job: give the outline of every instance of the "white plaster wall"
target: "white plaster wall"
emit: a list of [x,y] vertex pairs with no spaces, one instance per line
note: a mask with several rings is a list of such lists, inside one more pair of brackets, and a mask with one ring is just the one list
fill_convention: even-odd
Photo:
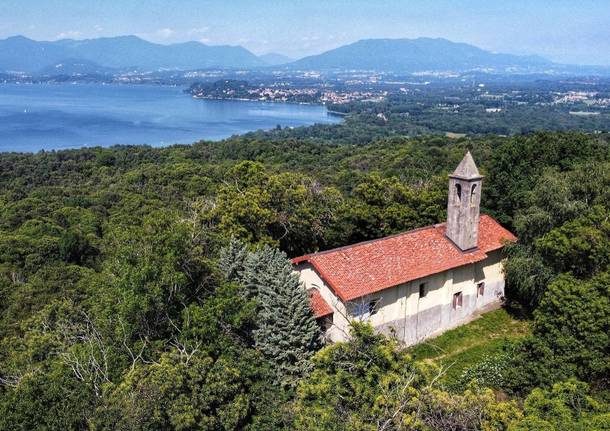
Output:
[[332,317],[333,326],[327,331],[326,336],[330,341],[336,342],[345,340],[349,331],[349,322],[346,318],[348,314],[345,306],[332,290],[324,281],[315,270],[311,264],[307,263],[301,263],[294,268],[299,273],[300,279],[304,284],[307,289],[312,288],[317,288],[322,297],[335,311]]
[[[345,340],[349,331],[349,319],[356,319],[353,312],[359,304],[366,304],[374,300],[379,300],[375,313],[362,319],[369,322],[381,332],[396,337],[406,344],[411,345],[455,327],[468,320],[479,309],[499,300],[504,294],[504,279],[501,254],[500,250],[490,253],[488,258],[481,262],[463,266],[416,280],[359,298],[347,304],[343,303],[317,273],[310,263],[299,264],[295,268],[307,288],[317,288],[326,302],[337,311],[333,314],[333,326],[326,334],[331,341],[340,341]],[[462,291],[463,305],[457,309],[453,309],[453,294]],[[485,282],[485,292],[483,296],[477,296],[477,286],[478,282]],[[419,283],[426,283],[426,296],[419,298]]]

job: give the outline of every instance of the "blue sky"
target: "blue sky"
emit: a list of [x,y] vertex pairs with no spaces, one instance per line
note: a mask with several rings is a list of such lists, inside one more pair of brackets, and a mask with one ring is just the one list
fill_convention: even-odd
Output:
[[170,1],[150,0],[0,0],[0,38],[20,34],[39,40],[53,40],[61,38],[85,38],[133,34],[154,42],[167,43],[196,40],[209,44],[241,45],[257,53],[277,52],[296,57],[316,53],[364,38],[441,37],[456,41],[470,43],[492,51],[522,54],[539,54],[555,61],[569,63],[610,65],[610,0],[393,0],[231,0],[217,1],[195,0]]

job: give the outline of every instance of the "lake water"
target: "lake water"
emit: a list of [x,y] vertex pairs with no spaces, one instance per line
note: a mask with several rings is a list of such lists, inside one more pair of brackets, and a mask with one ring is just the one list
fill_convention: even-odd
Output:
[[270,129],[279,125],[292,127],[322,123],[326,124],[340,122],[340,118],[330,115],[323,106],[240,101],[197,100],[184,93],[182,88],[174,87],[139,85],[67,84],[38,84],[34,85],[0,84],[0,151],[32,151],[124,144],[148,144],[154,146],[163,146],[178,143],[191,143],[201,139],[218,140],[234,135],[261,129]]

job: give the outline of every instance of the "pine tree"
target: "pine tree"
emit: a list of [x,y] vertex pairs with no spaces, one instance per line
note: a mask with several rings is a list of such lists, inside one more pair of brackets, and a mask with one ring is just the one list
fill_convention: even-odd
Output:
[[[258,315],[258,327],[254,332],[255,345],[277,366],[278,376],[282,384],[291,386],[310,369],[309,359],[320,346],[320,332],[311,309],[309,296],[292,267],[285,254],[267,247],[254,254],[259,255],[248,260],[254,266],[243,273],[253,275],[258,292],[257,298],[260,309]],[[255,268],[262,268],[262,272],[256,272]]]
[[218,266],[225,277],[227,281],[241,281],[241,275],[244,270],[245,262],[249,254],[245,243],[233,237],[227,246],[222,248],[220,252],[220,256]]
[[245,244],[238,240],[232,239],[229,245],[221,251],[219,267],[229,281],[236,281],[245,287],[245,295],[256,300],[257,306],[256,328],[253,332],[254,343],[269,360],[276,365],[278,380],[283,384],[291,386],[310,369],[310,358],[320,346],[321,340],[320,331],[311,309],[309,295],[300,281],[285,253],[268,245],[253,252],[248,252]]
[[250,297],[257,298],[262,287],[273,283],[278,273],[287,262],[286,255],[277,249],[266,246],[252,253],[249,253],[244,262],[244,267],[240,275],[239,281],[247,288]]

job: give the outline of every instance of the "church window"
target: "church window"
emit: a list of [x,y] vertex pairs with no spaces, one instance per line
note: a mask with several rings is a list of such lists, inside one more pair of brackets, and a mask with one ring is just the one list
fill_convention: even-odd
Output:
[[477,185],[475,184],[473,184],[471,188],[471,194],[470,199],[471,203],[474,203],[475,201],[475,197]]
[[462,307],[463,301],[462,292],[458,292],[453,295],[453,309],[457,309]]
[[462,188],[460,184],[456,184],[455,186],[456,188],[456,192],[457,200],[460,201],[461,201],[461,196]]
[[483,282],[481,282],[477,284],[477,296],[484,296],[485,283]]
[[368,302],[363,302],[356,304],[354,312],[356,316],[362,319],[366,319],[373,315],[377,313],[379,307],[378,306],[380,299],[376,298]]
[[427,293],[426,290],[426,283],[420,283],[419,286],[419,298],[421,298],[425,297]]
[[377,313],[378,309],[379,299],[374,299],[368,303],[368,311],[369,315],[373,315]]

